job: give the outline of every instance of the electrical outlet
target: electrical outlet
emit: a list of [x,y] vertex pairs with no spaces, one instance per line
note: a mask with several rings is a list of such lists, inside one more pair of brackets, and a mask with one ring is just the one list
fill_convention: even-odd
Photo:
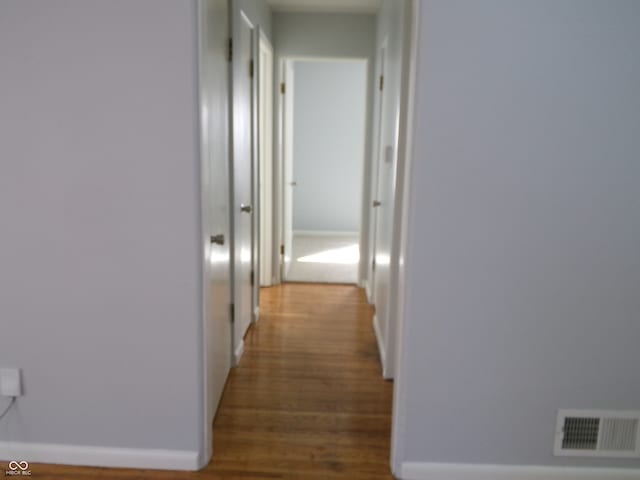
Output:
[[4,368],[0,370],[0,396],[13,397],[17,397],[22,395],[21,374],[20,369],[14,369]]

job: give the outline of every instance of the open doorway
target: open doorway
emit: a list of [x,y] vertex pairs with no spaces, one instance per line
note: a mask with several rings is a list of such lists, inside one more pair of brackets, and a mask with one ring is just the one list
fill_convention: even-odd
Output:
[[[386,379],[393,376],[392,366],[395,310],[397,253],[391,250],[403,197],[402,169],[403,110],[400,99],[406,77],[401,73],[405,68],[403,28],[411,16],[405,16],[406,1],[380,1],[367,12],[334,11],[325,1],[317,0],[313,9],[300,11],[297,0],[273,8],[269,17],[268,3],[246,0],[232,0],[232,36],[230,44],[232,105],[233,181],[238,183],[237,193],[250,183],[251,200],[233,197],[232,215],[238,228],[251,218],[251,253],[243,259],[252,266],[249,275],[244,275],[241,238],[234,238],[235,256],[232,265],[235,293],[230,304],[234,319],[234,363],[238,368],[232,372],[233,397],[247,405],[278,410],[281,406],[276,398],[264,399],[259,385],[276,383],[301,396],[305,411],[323,411],[307,393],[315,387],[309,371],[330,379],[321,389],[339,399],[340,415],[361,415],[361,401],[342,397],[343,390],[333,383],[332,348],[364,365],[357,365],[358,385],[371,385],[385,401],[380,404],[381,419],[391,417],[391,385],[379,382],[380,371]],[[349,332],[358,331],[362,344],[354,343],[357,338],[342,334],[338,343],[332,321]],[[233,436],[239,427],[223,422],[216,426]],[[239,294],[250,288],[253,309],[246,308],[247,297]],[[222,414],[228,419],[236,414],[237,402]],[[304,361],[299,372],[292,369],[292,358]],[[250,175],[246,175],[247,158],[251,161]],[[254,325],[246,321],[251,312]],[[388,443],[388,433],[380,437]],[[242,360],[245,342],[248,350]]]
[[362,192],[366,133],[368,65],[367,59],[317,58],[283,58],[281,65],[285,81],[281,87],[283,180],[282,236],[284,241],[284,258],[282,264],[282,280],[291,282],[357,283],[360,257],[360,241]]

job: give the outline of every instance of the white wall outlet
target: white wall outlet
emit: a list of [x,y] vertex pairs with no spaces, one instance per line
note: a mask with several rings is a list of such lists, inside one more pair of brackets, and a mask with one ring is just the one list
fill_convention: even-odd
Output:
[[1,368],[0,371],[0,396],[17,397],[22,395],[22,391],[21,374],[20,369]]

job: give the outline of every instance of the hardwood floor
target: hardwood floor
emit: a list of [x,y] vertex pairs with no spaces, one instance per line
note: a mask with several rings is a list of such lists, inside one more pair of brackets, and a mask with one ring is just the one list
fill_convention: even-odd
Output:
[[354,286],[334,285],[288,284],[261,290],[261,320],[247,333],[245,351],[239,367],[232,371],[214,424],[214,458],[207,468],[198,472],[169,472],[145,470],[68,467],[33,464],[30,468],[35,479],[101,479],[136,480],[159,479],[306,479],[310,480],[343,479],[391,479],[389,461],[392,384],[382,379],[376,344],[371,323],[372,311],[362,290]]

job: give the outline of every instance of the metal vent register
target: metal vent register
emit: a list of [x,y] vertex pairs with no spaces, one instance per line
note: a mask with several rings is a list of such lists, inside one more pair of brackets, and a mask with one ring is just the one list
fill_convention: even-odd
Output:
[[558,415],[554,454],[562,456],[629,457],[640,457],[640,412],[596,411],[562,410]]

